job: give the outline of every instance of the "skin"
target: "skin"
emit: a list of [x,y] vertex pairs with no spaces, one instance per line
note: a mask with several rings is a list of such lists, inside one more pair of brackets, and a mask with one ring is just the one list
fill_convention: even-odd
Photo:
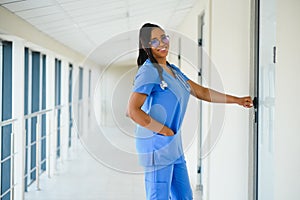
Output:
[[[130,97],[128,105],[128,109],[127,114],[133,121],[140,125],[149,129],[154,132],[167,136],[171,136],[175,134],[170,128],[158,122],[145,113],[141,108],[145,101],[147,97],[147,95],[139,93],[133,92]],[[200,100],[209,102],[218,103],[237,104],[246,108],[250,108],[254,105],[250,96],[244,97],[238,97],[225,94],[216,91],[202,86],[190,80],[188,82],[191,88],[191,94]],[[161,41],[161,37],[166,33],[159,28],[154,28],[151,33],[151,39],[156,38],[160,40],[160,45],[156,48],[151,48],[152,53],[155,58],[158,62],[170,75],[174,76],[172,70],[167,67],[167,57],[169,48],[169,44],[166,44]]]

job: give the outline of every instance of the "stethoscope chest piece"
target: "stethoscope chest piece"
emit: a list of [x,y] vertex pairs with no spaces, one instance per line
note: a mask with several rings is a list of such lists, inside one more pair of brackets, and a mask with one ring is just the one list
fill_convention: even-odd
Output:
[[161,89],[165,90],[168,86],[168,85],[163,79],[160,84]]

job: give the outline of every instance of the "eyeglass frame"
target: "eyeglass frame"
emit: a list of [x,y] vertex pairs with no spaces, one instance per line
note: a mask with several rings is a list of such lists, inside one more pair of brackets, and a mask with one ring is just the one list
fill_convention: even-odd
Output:
[[[170,40],[170,36],[168,35],[163,35],[160,39],[156,38],[155,38],[151,40],[150,41],[149,43],[150,47],[157,48],[161,43],[161,42],[165,44],[169,44]],[[159,42],[157,46],[153,46],[152,44],[152,40],[153,42],[155,40]],[[162,41],[164,40],[162,39],[167,38],[167,42]]]

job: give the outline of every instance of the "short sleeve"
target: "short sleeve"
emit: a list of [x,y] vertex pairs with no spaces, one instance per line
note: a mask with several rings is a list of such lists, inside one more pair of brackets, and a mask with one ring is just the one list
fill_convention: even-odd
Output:
[[151,93],[155,84],[144,84],[146,85],[142,85],[138,87],[135,86],[133,90],[133,92],[135,92],[145,94],[149,96]]
[[156,84],[159,84],[159,78],[157,70],[154,68],[152,64],[146,63],[140,67],[135,78],[134,83],[133,92],[141,93],[143,94],[150,95],[153,89]]

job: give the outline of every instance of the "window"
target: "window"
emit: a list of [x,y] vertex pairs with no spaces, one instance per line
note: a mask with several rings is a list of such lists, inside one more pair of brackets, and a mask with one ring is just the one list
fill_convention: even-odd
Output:
[[83,98],[83,69],[81,66],[79,69],[79,100],[82,100]]
[[[26,138],[25,161],[25,191],[27,191],[27,187],[35,181],[37,177],[40,173],[46,170],[46,114],[37,114],[42,110],[46,109],[46,56],[41,54],[40,52],[30,50],[29,48],[25,48],[24,65],[25,69],[24,70],[24,108],[25,120]],[[36,169],[38,165],[40,168]]]
[[69,105],[69,137],[68,146],[71,147],[72,141],[72,129],[73,125],[72,110],[72,98],[73,92],[72,94],[73,80],[73,65],[71,64],[69,64],[69,99],[68,97]]
[[2,122],[12,119],[12,43],[10,42],[2,41],[0,47],[1,60],[0,69],[1,81],[0,85],[1,99],[0,113],[1,119],[0,142],[1,158],[1,162],[0,171],[1,181],[0,185],[1,191],[0,200],[9,200],[11,195],[11,188],[13,187],[11,184],[12,179],[11,172],[12,162],[13,156],[11,150],[12,123],[7,123],[2,125]]
[[[46,113],[45,113],[40,117],[42,117],[41,128],[41,162],[41,171],[45,171],[46,169],[46,140],[47,136],[46,127]],[[41,110],[46,110],[46,55],[42,55],[41,59],[42,63],[41,74],[42,79],[41,80],[41,101],[42,99],[41,106]]]
[[61,60],[55,59],[55,103],[57,115],[57,149],[56,154],[58,159],[60,156],[60,142],[61,144],[60,138],[61,116],[61,79]]

